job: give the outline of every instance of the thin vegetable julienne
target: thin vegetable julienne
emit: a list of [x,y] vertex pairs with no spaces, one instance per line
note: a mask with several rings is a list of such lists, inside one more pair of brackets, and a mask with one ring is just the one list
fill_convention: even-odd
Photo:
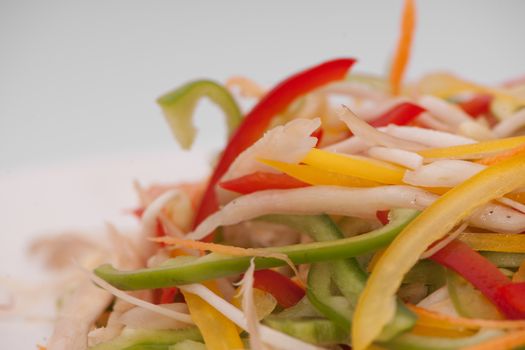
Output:
[[[356,259],[349,258],[347,259],[339,259],[329,262],[312,265],[308,276],[308,287],[307,294],[310,301],[320,312],[344,329],[348,329],[353,312],[359,296],[364,287],[367,275],[360,267]],[[344,236],[335,223],[326,215],[312,216],[290,215],[276,215],[265,218],[270,221],[286,225],[313,238],[318,241],[330,241],[342,239]],[[398,307],[394,321],[383,329],[381,340],[389,340],[398,334],[411,328],[415,323],[415,317],[406,309],[402,303],[398,303]],[[330,288],[331,282],[335,283],[346,302],[339,296],[333,295]]]
[[313,67],[298,73],[283,81],[266,94],[245,117],[243,121],[232,135],[223,152],[212,174],[201,202],[196,214],[194,226],[196,226],[209,215],[217,210],[218,206],[215,190],[215,186],[238,155],[262,136],[275,116],[283,111],[296,99],[318,88],[331,82],[343,79],[355,61],[354,59],[335,59]]
[[450,232],[457,223],[469,216],[476,209],[489,201],[500,197],[518,188],[525,186],[525,156],[517,156],[482,171],[446,193],[437,200],[409,225],[402,232],[391,244],[380,259],[370,277],[357,305],[352,331],[353,344],[356,350],[363,350],[375,340],[384,326],[392,319],[395,309],[394,297],[405,275],[418,260],[420,255],[434,242]]
[[233,133],[242,120],[242,114],[236,102],[227,89],[218,83],[208,80],[198,80],[186,84],[160,97],[157,101],[161,107],[175,137],[183,149],[189,149],[193,142],[196,134],[196,130],[193,124],[193,113],[200,99],[207,97],[219,107],[225,114],[229,134]]
[[[132,271],[118,271],[110,265],[103,265],[94,270],[97,275],[116,287],[125,290],[135,290],[157,288],[193,283],[242,273],[249,267],[250,257],[233,257],[211,253],[200,258],[192,257],[181,257],[170,260],[163,266]],[[280,247],[264,248],[269,252],[276,252],[285,254],[296,264],[324,261],[353,257],[372,252],[389,244],[395,237],[419,212],[412,210],[398,209],[392,211],[391,216],[392,220],[388,225],[373,231],[357,236],[334,241],[318,242]],[[255,258],[256,269],[281,266],[287,263],[282,260],[271,258],[260,258]]]

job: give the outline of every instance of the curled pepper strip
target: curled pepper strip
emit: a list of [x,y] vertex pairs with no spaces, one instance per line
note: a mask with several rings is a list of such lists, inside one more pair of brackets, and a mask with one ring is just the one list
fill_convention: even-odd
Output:
[[218,206],[215,190],[215,186],[238,155],[261,137],[275,116],[282,112],[297,98],[333,81],[343,79],[355,61],[354,59],[336,59],[311,68],[297,74],[283,81],[266,94],[247,115],[231,137],[214,170],[210,179],[196,215],[194,226],[196,226],[209,215],[217,210]]
[[242,120],[242,114],[237,104],[229,92],[221,85],[213,81],[207,80],[198,80],[186,84],[181,87],[158,98],[157,102],[162,109],[165,116],[176,139],[183,149],[189,149],[193,143],[196,133],[196,129],[192,122],[193,113],[197,104],[202,97],[207,97],[220,108],[225,113],[229,136],[238,126]]
[[411,222],[386,250],[377,263],[359,300],[353,320],[352,335],[355,350],[365,350],[377,337],[383,328],[393,317],[395,310],[395,295],[405,275],[418,260],[420,255],[434,242],[450,232],[457,223],[469,216],[473,211],[489,201],[500,197],[518,188],[525,186],[525,156],[517,156],[485,169],[443,195]]

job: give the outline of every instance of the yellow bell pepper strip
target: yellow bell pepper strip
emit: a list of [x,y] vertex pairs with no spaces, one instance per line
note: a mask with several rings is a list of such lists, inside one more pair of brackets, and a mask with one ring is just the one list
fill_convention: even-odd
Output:
[[352,332],[353,345],[356,350],[364,350],[376,339],[385,325],[392,320],[395,310],[395,294],[402,282],[404,276],[419,259],[420,255],[434,242],[442,238],[460,222],[469,216],[478,208],[488,202],[525,185],[525,156],[517,156],[491,167],[487,168],[450,190],[438,199],[410,223],[390,245],[377,263],[367,282],[365,289],[361,295],[354,314]]
[[521,234],[490,233],[489,233],[461,233],[457,238],[470,246],[474,250],[499,252],[520,253],[525,253],[525,235]]
[[[245,349],[240,337],[236,325],[204,300],[200,297],[186,291],[182,291],[192,318],[199,329],[206,345],[207,349],[215,350]],[[219,291],[215,290],[216,294]]]
[[242,114],[237,104],[229,92],[221,85],[213,81],[207,80],[198,80],[186,84],[160,97],[157,102],[162,109],[165,116],[176,139],[183,149],[189,149],[193,143],[196,134],[196,130],[192,119],[196,105],[203,97],[207,97],[214,103],[221,108],[225,115],[228,128],[228,133],[231,134],[238,126],[242,120]]
[[415,23],[416,13],[414,0],[405,0],[404,5],[401,26],[401,31],[390,73],[390,83],[392,94],[397,95],[400,93],[402,80],[410,55],[411,49],[415,28]]
[[477,143],[462,145],[440,148],[433,148],[420,151],[417,153],[425,158],[430,159],[448,158],[455,159],[479,159],[495,153],[506,151],[519,146],[525,143],[525,136],[517,136],[519,137],[514,137],[483,141]]
[[525,192],[519,192],[515,193],[510,193],[505,196],[505,197],[520,203],[523,204],[525,204]]
[[312,149],[301,162],[326,171],[355,177],[384,184],[403,184],[404,168],[393,165],[389,163],[373,159],[355,156],[351,156],[329,152],[317,149]]
[[260,159],[260,162],[280,171],[298,180],[311,185],[328,185],[354,187],[373,187],[381,185],[380,183],[352,176],[345,175],[322,170],[309,165],[299,164],[294,164],[277,161]]

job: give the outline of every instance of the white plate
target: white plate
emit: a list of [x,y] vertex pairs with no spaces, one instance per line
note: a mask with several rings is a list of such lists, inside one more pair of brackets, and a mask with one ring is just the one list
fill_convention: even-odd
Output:
[[[0,175],[0,211],[2,219],[0,242],[2,249],[0,256],[0,303],[9,298],[6,292],[6,285],[26,285],[33,289],[37,302],[21,314],[13,314],[0,311],[0,335],[2,345],[15,349],[35,349],[37,344],[44,344],[51,333],[55,299],[45,293],[51,279],[40,266],[38,261],[27,255],[27,248],[32,238],[45,234],[58,233],[69,230],[81,231],[87,233],[100,231],[107,220],[121,227],[128,227],[136,226],[136,220],[124,211],[137,205],[137,199],[133,189],[132,183],[135,178],[145,185],[153,183],[167,183],[179,181],[203,179],[207,172],[206,156],[199,154],[176,151],[153,154],[130,154],[117,157],[109,157],[87,160],[75,163],[21,170]],[[21,294],[14,294],[14,301],[18,305],[29,302]]]

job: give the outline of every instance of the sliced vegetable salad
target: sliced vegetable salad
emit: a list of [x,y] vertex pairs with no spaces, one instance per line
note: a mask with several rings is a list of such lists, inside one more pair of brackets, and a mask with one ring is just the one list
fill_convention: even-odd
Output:
[[[403,81],[414,33],[416,14],[414,1],[406,0],[402,18],[401,34],[388,77],[354,73],[355,58],[330,60],[295,73],[269,90],[245,77],[234,77],[224,84],[208,80],[193,81],[160,97],[157,101],[182,148],[190,148],[196,135],[192,120],[197,102],[207,97],[224,112],[229,137],[208,178],[194,183],[137,188],[141,203],[135,214],[142,223],[142,237],[115,239],[115,260],[86,272],[86,282],[64,300],[48,349],[168,349],[441,349],[511,349],[525,346],[525,223],[525,82],[519,80],[498,86],[484,86],[451,74],[433,73],[411,83]],[[242,111],[237,102],[241,97],[256,100],[252,110]],[[67,322],[73,313],[77,322]]]

